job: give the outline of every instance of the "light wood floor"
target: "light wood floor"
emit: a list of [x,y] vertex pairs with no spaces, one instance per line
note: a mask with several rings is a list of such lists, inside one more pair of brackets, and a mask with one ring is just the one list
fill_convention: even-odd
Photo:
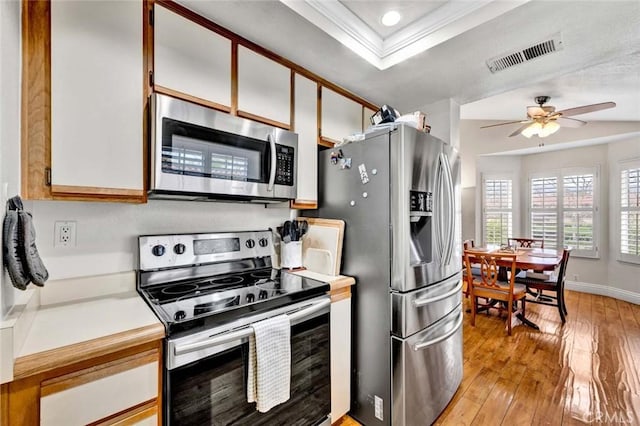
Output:
[[[464,373],[462,383],[453,399],[434,424],[441,425],[555,425],[596,424],[604,425],[623,424],[640,425],[640,306],[606,297],[568,291],[566,295],[568,312],[567,323],[562,327],[556,308],[527,303],[527,317],[540,326],[540,331],[521,326],[515,327],[512,336],[508,337],[504,329],[504,319],[483,314],[476,317],[476,327],[471,327],[468,313],[464,323]],[[343,426],[359,425],[351,419],[345,419]]]

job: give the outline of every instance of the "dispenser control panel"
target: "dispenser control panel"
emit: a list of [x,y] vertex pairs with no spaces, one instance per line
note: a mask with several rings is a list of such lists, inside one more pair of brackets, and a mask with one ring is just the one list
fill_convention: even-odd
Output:
[[432,192],[410,191],[410,208],[411,214],[428,213],[432,213],[433,204],[432,199]]

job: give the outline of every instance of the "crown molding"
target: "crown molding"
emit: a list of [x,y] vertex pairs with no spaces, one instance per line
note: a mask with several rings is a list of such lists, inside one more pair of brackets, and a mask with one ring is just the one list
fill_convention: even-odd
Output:
[[451,0],[424,17],[393,34],[384,40],[350,10],[338,0],[279,0],[285,5],[318,27],[379,69],[383,70],[431,48],[460,34],[526,3],[531,0],[513,0],[509,1],[491,0],[461,1]]

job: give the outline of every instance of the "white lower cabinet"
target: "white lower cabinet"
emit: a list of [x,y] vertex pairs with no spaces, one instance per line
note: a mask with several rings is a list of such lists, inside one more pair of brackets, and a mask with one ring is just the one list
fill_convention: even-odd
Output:
[[331,304],[330,326],[331,340],[331,421],[335,422],[347,413],[350,409],[351,347],[351,298],[346,298]]
[[[40,406],[40,424],[44,426],[53,425],[68,426],[92,423],[108,417],[157,398],[159,387],[159,361],[156,354],[154,359],[150,357],[142,358],[135,356],[104,365],[89,368],[52,379],[42,384]],[[131,421],[126,424],[152,424],[150,418],[155,417],[157,422],[157,414],[149,411],[148,415],[138,415],[124,416]]]

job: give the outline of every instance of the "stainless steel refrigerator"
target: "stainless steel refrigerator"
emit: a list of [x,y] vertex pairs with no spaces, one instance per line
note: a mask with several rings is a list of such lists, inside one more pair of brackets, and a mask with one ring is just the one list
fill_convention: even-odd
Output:
[[451,146],[436,138],[407,126],[400,125],[394,129],[381,130],[370,134],[364,140],[321,152],[319,158],[319,217],[342,219],[346,221],[342,273],[357,277],[353,300],[352,385],[351,415],[365,425],[426,425],[432,423],[446,406],[459,386],[462,376],[462,323],[460,213],[460,162],[458,154]]

